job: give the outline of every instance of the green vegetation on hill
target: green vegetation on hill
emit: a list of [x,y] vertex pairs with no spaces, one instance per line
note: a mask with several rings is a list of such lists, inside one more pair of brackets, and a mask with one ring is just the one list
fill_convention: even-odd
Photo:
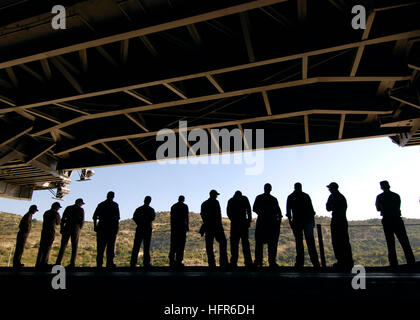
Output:
[[[380,220],[356,221],[349,222],[349,230],[355,263],[367,266],[380,266],[387,265],[387,249]],[[152,248],[152,263],[157,266],[162,265],[168,265],[168,257],[170,237],[169,212],[159,212],[153,225]],[[0,213],[0,266],[6,266],[12,262],[18,226],[21,216],[7,213]],[[184,264],[189,265],[207,265],[204,240],[198,233],[202,221],[198,214],[190,213],[190,231],[187,237]],[[117,240],[115,261],[118,266],[128,266],[134,239],[135,225],[132,220],[122,220],[120,224],[120,228]],[[93,222],[86,222],[81,234],[77,262],[77,266],[95,266],[96,256],[96,234],[93,230]],[[294,238],[287,221],[283,220],[278,248],[278,264],[286,266],[293,266],[295,257],[295,245]],[[26,266],[34,266],[37,257],[42,222],[34,219],[31,233],[28,239],[23,256],[22,261]],[[405,221],[408,235],[416,258],[420,260],[420,219],[406,219]],[[331,265],[335,261],[331,243],[331,239],[329,227],[330,219],[325,217],[317,217],[316,223],[321,224],[324,242],[327,265]],[[57,230],[56,238],[50,256],[50,263],[54,263],[58,253],[61,236]],[[254,237],[255,221],[252,222],[250,233],[251,247],[254,251]],[[64,266],[69,263],[71,248],[70,242],[63,261]],[[229,219],[223,219],[224,229],[228,239],[230,224]],[[397,248],[400,263],[405,260],[402,251],[398,243]],[[305,262],[309,265],[309,258],[306,252]],[[218,251],[216,242],[214,251]],[[139,261],[142,261],[142,249]]]

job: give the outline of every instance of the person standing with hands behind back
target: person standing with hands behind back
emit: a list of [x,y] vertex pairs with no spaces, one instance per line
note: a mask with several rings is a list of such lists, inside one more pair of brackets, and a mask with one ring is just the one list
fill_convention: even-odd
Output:
[[[106,266],[109,268],[115,268],[114,260],[115,250],[115,246],[119,225],[120,216],[119,207],[117,203],[113,201],[115,194],[111,190],[107,195],[107,199],[99,204],[96,209],[93,216],[94,224],[94,229],[97,234],[97,267],[101,268],[103,264],[103,259],[105,247],[107,251],[107,261]],[[98,218],[100,222],[97,222]]]
[[338,191],[339,185],[335,182],[331,182],[327,187],[331,194],[328,199],[326,206],[327,211],[332,211],[331,228],[331,236],[334,253],[337,260],[333,267],[340,271],[344,271],[347,272],[351,270],[354,264],[352,255],[352,251],[348,231],[348,223],[346,215],[347,205],[346,198]]
[[150,262],[150,248],[152,233],[152,222],[155,218],[155,210],[150,206],[151,200],[152,200],[150,196],[146,196],[144,200],[144,205],[136,209],[133,216],[133,220],[136,222],[137,226],[134,242],[130,264],[131,268],[135,268],[136,265],[141,244],[143,242],[144,255],[143,256],[143,265],[148,268],[152,266]]

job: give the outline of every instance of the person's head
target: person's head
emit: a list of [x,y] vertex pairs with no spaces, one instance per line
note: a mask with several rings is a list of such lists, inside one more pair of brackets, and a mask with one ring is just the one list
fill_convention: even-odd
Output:
[[54,202],[51,207],[52,210],[57,211],[61,208],[61,204],[58,202]]
[[38,211],[38,209],[36,205],[31,205],[28,212],[31,214],[33,214]]
[[219,194],[216,190],[212,190],[209,192],[210,198],[215,199],[216,199]]
[[302,184],[298,182],[294,184],[294,187],[295,191],[300,192],[302,191]]
[[180,195],[178,199],[178,202],[183,203],[185,201],[185,197],[182,195]]
[[385,180],[380,182],[380,186],[382,190],[386,191],[390,189],[390,186],[388,181]]
[[151,202],[152,198],[150,196],[146,196],[144,199],[144,204],[149,205]]
[[111,191],[107,193],[107,200],[113,200],[115,196],[115,193],[112,191]]
[[234,196],[235,198],[239,198],[242,197],[242,192],[238,190],[238,191],[235,192]]
[[76,200],[75,203],[77,205],[81,207],[85,204],[82,198],[80,198]]
[[327,187],[331,193],[338,191],[339,186],[338,185],[336,182],[332,182],[328,185],[327,186]]
[[271,192],[272,188],[271,184],[267,183],[264,185],[264,193],[269,194]]

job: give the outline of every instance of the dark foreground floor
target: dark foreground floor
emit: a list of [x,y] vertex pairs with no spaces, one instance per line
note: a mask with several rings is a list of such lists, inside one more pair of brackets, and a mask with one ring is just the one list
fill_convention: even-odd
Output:
[[[81,306],[86,307],[95,314],[102,313],[123,312],[131,309],[138,313],[139,319],[147,313],[149,319],[276,319],[285,312],[308,316],[317,314],[316,318],[328,318],[340,315],[356,315],[369,309],[375,314],[396,312],[401,316],[402,308],[412,307],[420,310],[420,267],[410,271],[403,267],[393,272],[383,268],[368,268],[366,275],[366,290],[353,290],[352,285],[353,274],[337,273],[327,270],[315,273],[310,268],[298,273],[289,268],[281,268],[274,271],[267,269],[252,271],[241,269],[235,272],[215,271],[191,267],[178,272],[162,267],[149,270],[134,270],[119,268],[113,271],[105,270],[98,271],[92,268],[78,268],[66,271],[66,290],[53,290],[51,283],[54,275],[47,271],[40,272],[28,267],[18,271],[8,268],[0,268],[1,302],[5,307],[10,302],[16,305],[19,301],[26,301],[22,306],[27,307],[30,300],[32,310],[43,306],[39,311],[55,306],[64,308],[66,313],[77,312]],[[234,315],[226,313],[227,309],[209,314],[211,308],[218,304],[229,305],[248,305],[255,310],[250,314]],[[198,307],[195,317],[190,314],[178,315],[168,315],[164,312],[175,312],[177,307]],[[240,308],[236,306],[237,314]]]

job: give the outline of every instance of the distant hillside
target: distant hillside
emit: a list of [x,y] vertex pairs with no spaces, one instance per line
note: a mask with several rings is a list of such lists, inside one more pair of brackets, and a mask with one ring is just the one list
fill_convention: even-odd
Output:
[[[380,220],[375,219],[363,221],[350,221],[350,235],[355,263],[367,266],[379,266],[388,264],[386,245]],[[168,212],[159,212],[154,223],[152,242],[152,264],[157,265],[168,265],[168,260],[170,229]],[[0,266],[7,266],[12,261],[18,227],[21,216],[7,213],[0,212]],[[190,230],[186,246],[184,264],[189,265],[207,265],[204,240],[198,233],[202,221],[198,214],[190,213]],[[135,223],[131,220],[125,220],[120,222],[120,230],[118,236],[116,248],[116,262],[120,267],[129,265],[135,230]],[[96,235],[93,230],[93,222],[86,222],[81,235],[77,264],[81,266],[94,266],[96,254]],[[295,257],[295,246],[294,239],[287,221],[283,220],[278,249],[278,261],[280,265],[293,265]],[[34,220],[33,227],[26,246],[22,261],[26,266],[34,266],[38,249],[42,222]],[[416,258],[420,261],[420,219],[406,219],[407,230]],[[322,225],[326,259],[329,266],[334,262],[329,227],[330,219],[325,217],[318,217],[316,222]],[[56,261],[61,236],[58,231],[50,257],[50,264]],[[250,233],[251,246],[254,251],[254,235],[255,221],[252,222]],[[223,220],[226,235],[229,239],[229,231],[230,224],[228,218]],[[63,262],[65,266],[69,263],[70,247],[70,242]],[[400,262],[404,261],[401,248],[397,245]],[[306,262],[308,265],[309,259],[306,253]],[[217,252],[217,243],[214,248]],[[139,262],[143,262],[140,256]]]

